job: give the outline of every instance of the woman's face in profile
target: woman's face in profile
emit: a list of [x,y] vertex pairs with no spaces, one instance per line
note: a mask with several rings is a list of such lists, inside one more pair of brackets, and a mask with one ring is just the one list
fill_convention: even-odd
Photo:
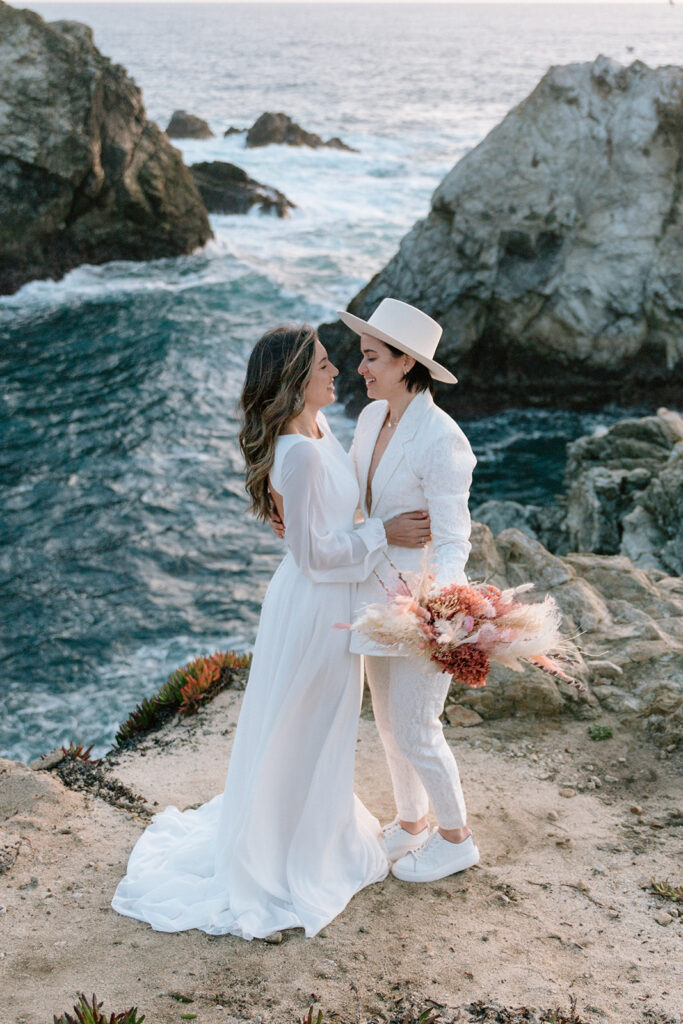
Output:
[[316,337],[314,361],[311,377],[305,389],[305,403],[316,408],[321,408],[332,403],[335,399],[334,380],[340,371],[329,360],[326,350],[320,341]]
[[403,380],[404,374],[411,368],[415,361],[409,356],[395,357],[387,346],[378,339],[366,334],[362,334],[360,341],[362,360],[357,370],[365,380],[367,396],[375,400],[388,398],[398,390],[406,388]]

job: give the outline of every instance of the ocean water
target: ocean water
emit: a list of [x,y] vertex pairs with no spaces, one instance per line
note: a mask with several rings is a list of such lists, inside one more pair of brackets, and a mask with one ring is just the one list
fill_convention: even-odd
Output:
[[[178,259],[78,268],[60,282],[34,282],[0,301],[0,694],[0,756],[28,759],[73,739],[106,751],[118,725],[137,701],[154,691],[173,668],[199,653],[227,647],[248,648],[254,639],[264,589],[283,552],[278,540],[247,516],[238,447],[236,406],[248,353],[262,331],[282,320],[319,322],[331,318],[392,255],[405,231],[428,210],[431,194],[445,173],[531,90],[550,64],[592,60],[601,52],[625,64],[637,58],[655,66],[680,60],[681,8],[662,5],[333,5],[71,4],[28,4],[47,19],[70,18],[91,24],[100,50],[127,68],[142,88],[149,116],[164,128],[174,109],[182,107],[210,121],[217,138],[179,144],[186,161],[228,159],[287,194],[298,207],[286,221],[260,215],[211,217],[215,238],[200,252]],[[462,421],[478,457],[472,504],[493,496],[548,503],[561,486],[565,441],[636,410],[609,409],[590,415],[544,410],[513,410],[476,421]],[[285,110],[310,131],[341,137],[361,153],[275,147],[246,151],[241,137],[221,138],[228,125],[247,126],[264,110]],[[340,437],[348,443],[354,423],[335,405],[330,417]]]

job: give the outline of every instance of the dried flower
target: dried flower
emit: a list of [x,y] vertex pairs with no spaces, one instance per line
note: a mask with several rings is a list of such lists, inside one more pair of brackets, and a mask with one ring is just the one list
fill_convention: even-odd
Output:
[[387,603],[369,605],[351,626],[378,644],[400,650],[404,654],[417,654],[438,665],[462,684],[472,687],[484,686],[492,662],[520,671],[525,661],[576,685],[581,691],[584,687],[560,668],[557,658],[566,658],[574,648],[560,633],[560,612],[552,596],[546,595],[542,602],[524,603],[518,599],[519,595],[533,589],[533,583],[528,583],[501,591],[493,585],[484,583],[453,584],[437,589],[434,585],[434,575],[424,564],[420,573],[408,573],[392,591],[380,580],[387,596]]

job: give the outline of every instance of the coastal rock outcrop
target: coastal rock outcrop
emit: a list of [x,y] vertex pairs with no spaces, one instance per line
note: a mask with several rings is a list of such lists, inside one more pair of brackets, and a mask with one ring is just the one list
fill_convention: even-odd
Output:
[[280,217],[286,216],[295,206],[282,192],[269,186],[264,185],[253,179],[241,168],[228,162],[212,161],[191,165],[190,171],[209,212],[228,214],[245,214],[256,204],[263,213],[273,213]]
[[656,415],[619,421],[609,428],[578,439],[567,446],[568,460],[565,472],[565,491],[552,507],[524,506],[515,502],[488,501],[474,510],[474,516],[487,524],[495,534],[511,525],[538,539],[554,553],[565,554],[569,552],[626,555],[638,567],[683,577],[683,416],[662,407]]
[[182,110],[175,110],[166,129],[166,134],[169,138],[186,139],[205,139],[214,137],[214,133],[206,121],[197,116]]
[[578,694],[572,686],[529,667],[519,674],[494,665],[485,688],[476,691],[456,684],[451,690],[452,699],[489,719],[520,711],[551,715],[572,706],[586,714],[601,706],[638,726],[643,723],[667,744],[683,741],[683,578],[637,568],[627,557],[576,553],[560,557],[549,553],[540,542],[513,528],[506,529],[495,538],[485,524],[473,523],[472,550],[467,568],[469,578],[484,579],[501,588],[534,581],[540,594],[551,593],[563,614],[563,634],[576,637],[583,660],[573,674],[587,685],[589,695]]
[[[598,408],[612,399],[624,403],[644,399],[675,405],[683,384],[683,67],[650,68],[638,60],[627,68],[601,55],[594,62],[551,67],[530,95],[454,166],[433,194],[429,214],[406,234],[396,255],[351,302],[348,310],[366,319],[386,295],[415,304],[444,325],[438,358],[458,373],[458,389],[443,389],[443,404],[457,402],[459,413],[485,411],[513,404]],[[335,346],[338,361],[357,351],[357,338],[340,325],[322,325],[322,340]],[[363,390],[350,374],[347,396]]]
[[11,293],[33,278],[60,277],[79,263],[100,263],[116,259],[142,260],[189,253],[212,237],[207,212],[181,156],[156,125],[146,119],[141,93],[124,68],[109,61],[95,47],[91,30],[83,24],[62,21],[48,24],[34,12],[12,8],[0,0],[0,253],[0,293]]
[[337,136],[325,141],[317,134],[306,131],[286,114],[281,112],[277,113],[265,112],[256,121],[248,131],[245,143],[246,147],[258,147],[273,144],[281,144],[293,146],[307,146],[313,148],[327,147],[352,152],[358,152],[343,142]]

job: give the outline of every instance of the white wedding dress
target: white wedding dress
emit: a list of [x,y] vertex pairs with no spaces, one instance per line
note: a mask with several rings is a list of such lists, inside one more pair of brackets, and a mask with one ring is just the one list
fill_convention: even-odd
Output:
[[277,438],[271,485],[283,496],[287,552],[271,580],[264,599],[250,673],[237,726],[224,791],[196,809],[181,811],[172,804],[155,816],[130,853],[126,875],[118,885],[111,904],[116,912],[148,922],[155,930],[171,932],[196,928],[211,934],[231,933],[250,940],[289,927],[302,927],[310,937],[336,916],[358,890],[387,876],[388,864],[377,821],[353,793],[354,760],[362,689],[360,657],[349,652],[349,633],[333,626],[351,621],[353,583],[365,579],[382,559],[387,543],[381,519],[371,519],[353,528],[359,493],[353,464],[319,412],[320,440],[293,434]]

